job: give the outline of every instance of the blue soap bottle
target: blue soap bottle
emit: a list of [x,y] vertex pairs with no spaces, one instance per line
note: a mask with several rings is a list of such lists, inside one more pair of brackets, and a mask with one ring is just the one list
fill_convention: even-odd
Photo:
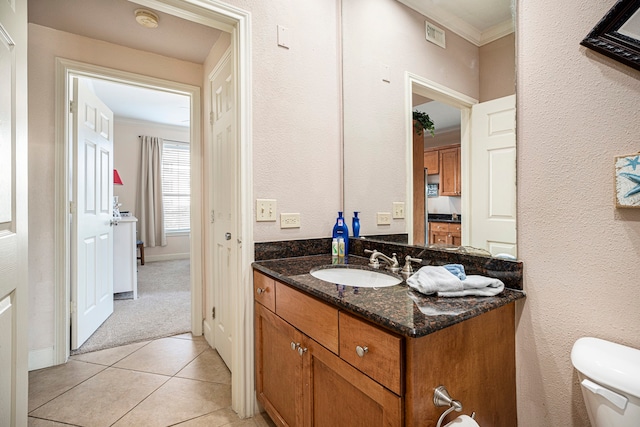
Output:
[[333,238],[337,239],[341,238],[344,239],[344,251],[346,257],[348,253],[349,233],[348,228],[344,220],[342,212],[338,212],[338,217],[335,224],[333,228]]
[[353,236],[357,238],[358,236],[359,238],[360,226],[360,222],[358,216],[359,212],[355,211],[354,216],[352,220],[352,224]]

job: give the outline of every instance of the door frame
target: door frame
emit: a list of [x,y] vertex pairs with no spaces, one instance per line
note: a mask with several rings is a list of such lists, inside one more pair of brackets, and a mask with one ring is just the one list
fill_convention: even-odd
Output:
[[[461,171],[469,170],[470,162],[469,154],[471,145],[471,107],[480,101],[411,72],[405,72],[405,116],[410,120],[413,111],[412,94],[415,93],[433,100],[441,102],[460,109],[461,113]],[[413,244],[413,150],[413,129],[410,125],[405,128],[406,166],[406,184],[407,192],[405,197],[406,203],[405,211],[408,236],[408,244]],[[461,200],[462,207],[461,211],[462,245],[469,241],[469,215],[464,215],[468,210],[470,199],[469,192],[462,191]],[[462,188],[470,188],[469,174],[462,173]]]
[[190,136],[190,152],[192,176],[191,190],[192,194],[190,254],[191,258],[190,286],[191,294],[191,329],[194,335],[201,335],[202,325],[198,320],[202,317],[201,297],[202,293],[202,259],[197,257],[201,243],[201,213],[198,208],[201,204],[201,165],[198,161],[201,152],[200,119],[200,87],[169,81],[60,58],[56,58],[56,123],[57,127],[56,178],[56,230],[55,237],[57,250],[55,261],[57,269],[56,299],[58,306],[56,312],[56,337],[57,359],[63,364],[69,356],[70,347],[71,273],[72,262],[70,249],[72,228],[67,216],[72,202],[70,189],[71,181],[73,132],[69,111],[71,89],[70,84],[72,78],[79,77],[104,80],[189,96],[191,113]]
[[[240,228],[239,240],[240,244],[238,268],[239,285],[232,287],[236,327],[238,338],[233,342],[234,361],[232,381],[232,408],[242,418],[252,416],[257,409],[255,390],[253,311],[251,262],[254,258],[252,211],[253,186],[252,137],[251,42],[251,14],[243,9],[215,0],[131,0],[135,3],[231,33],[231,45],[235,52],[235,61],[237,76],[237,140],[239,147],[238,167]],[[68,80],[62,64],[56,64],[55,123],[56,127],[55,210],[55,317],[55,335],[54,364],[66,363],[69,355],[68,331],[69,281],[69,251],[68,214],[69,210],[68,176],[68,141],[65,124],[68,108],[68,92],[64,91]],[[198,277],[202,278],[202,263],[210,264],[210,260],[204,260],[201,234],[195,240],[192,228],[191,257],[200,267]],[[195,214],[199,230],[203,227],[203,215],[202,196],[208,189],[209,183],[202,180],[197,205],[192,205],[192,223]],[[192,108],[192,132],[197,132],[197,138],[192,135],[192,141],[198,141],[199,151],[202,145],[200,115],[196,116]],[[200,316],[196,321],[199,330],[202,334],[202,279],[198,284],[200,292],[196,294],[192,288],[192,298],[197,295]],[[202,178],[201,158],[197,157],[195,162],[200,169],[198,177]],[[201,104],[199,99],[196,107],[200,112]]]

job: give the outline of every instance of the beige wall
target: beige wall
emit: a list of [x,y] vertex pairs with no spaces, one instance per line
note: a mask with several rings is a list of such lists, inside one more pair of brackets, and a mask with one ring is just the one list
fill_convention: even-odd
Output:
[[559,426],[587,427],[588,423],[576,375],[570,361],[571,346],[581,336],[593,336],[640,348],[640,316],[637,272],[640,253],[640,211],[614,207],[613,156],[638,153],[638,101],[640,97],[640,73],[578,45],[580,41],[604,15],[614,2],[555,1],[551,0],[528,1],[520,0],[518,4],[518,106],[518,232],[519,254],[524,262],[524,286],[528,295],[519,314],[517,329],[518,416],[520,427]]
[[202,66],[82,37],[29,23],[28,71],[29,97],[29,315],[29,349],[36,359],[40,360],[39,364],[46,363],[47,355],[53,354],[55,297],[54,280],[54,214],[55,132],[56,126],[54,113],[55,89],[55,58],[60,57],[198,86],[202,80]]
[[[281,229],[278,222],[254,222],[254,241],[264,241],[324,237],[330,235],[341,201],[342,178],[341,117],[339,43],[337,36],[338,0],[268,1],[229,0],[228,2],[251,12],[252,50],[253,144],[253,166],[254,198],[277,199],[277,214],[284,212],[301,214],[301,229]],[[291,39],[290,50],[277,46],[277,24],[288,28]]]
[[479,49],[480,78],[479,95],[479,101],[483,102],[514,94],[516,93],[515,78],[515,33],[510,34],[492,42],[482,46]]
[[[167,126],[149,122],[129,120],[116,117],[114,121],[114,166],[120,175],[123,182],[123,186],[114,186],[114,195],[119,196],[119,201],[122,205],[121,211],[130,211],[132,215],[137,216],[136,206],[138,190],[140,155],[140,144],[139,135],[155,136],[176,141],[189,142],[190,136],[188,127]],[[190,241],[189,234],[167,234],[167,245],[163,247],[145,247],[145,261],[152,261],[185,258],[189,257],[190,249],[189,245]]]

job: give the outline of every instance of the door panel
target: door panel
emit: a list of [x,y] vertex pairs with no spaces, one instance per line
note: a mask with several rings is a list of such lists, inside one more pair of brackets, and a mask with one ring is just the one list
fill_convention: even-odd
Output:
[[515,95],[513,95],[472,106],[472,135],[471,152],[472,164],[470,182],[470,246],[487,249],[493,254],[506,253],[516,256],[516,168]]
[[79,348],[113,312],[113,219],[112,215],[113,179],[113,114],[83,83],[81,79],[75,78],[74,83],[74,125],[74,168],[73,199],[77,208],[73,221],[72,234],[72,349]]
[[28,222],[27,201],[27,65],[27,0],[0,1],[0,368],[0,426],[27,425],[27,286],[27,226]]
[[228,367],[232,369],[232,345],[235,333],[235,326],[233,320],[233,306],[231,287],[238,283],[237,273],[237,262],[239,242],[237,216],[237,184],[236,180],[237,160],[237,152],[235,132],[235,92],[233,78],[233,68],[231,56],[227,55],[221,62],[210,82],[211,99],[213,147],[210,162],[212,166],[210,199],[213,222],[210,231],[210,245],[213,249],[213,303],[215,307],[215,316],[213,320],[214,338],[214,346]]

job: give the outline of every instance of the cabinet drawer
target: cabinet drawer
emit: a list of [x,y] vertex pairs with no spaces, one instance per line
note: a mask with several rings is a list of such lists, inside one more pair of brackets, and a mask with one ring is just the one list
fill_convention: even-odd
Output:
[[460,234],[461,232],[461,224],[456,223],[452,223],[450,224],[449,225],[449,231],[453,233],[457,233]]
[[275,280],[267,276],[256,271],[252,274],[254,278],[253,282],[254,286],[254,298],[256,302],[258,302],[275,313]]
[[430,222],[429,225],[431,231],[437,231],[448,232],[449,230],[449,225],[448,223]]
[[[402,342],[401,338],[344,312],[340,312],[340,357],[390,390],[399,395],[402,393],[401,373],[402,369]],[[358,356],[357,347],[366,350],[362,356]]]
[[338,354],[339,347],[338,338],[338,310],[330,306],[277,281],[276,283],[276,314],[307,335],[336,354]]

